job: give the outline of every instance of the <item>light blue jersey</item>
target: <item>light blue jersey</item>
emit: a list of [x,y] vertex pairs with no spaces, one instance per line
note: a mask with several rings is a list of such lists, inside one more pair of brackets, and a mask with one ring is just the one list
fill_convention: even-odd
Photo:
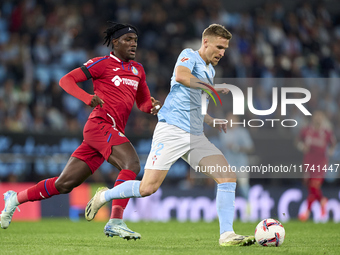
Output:
[[190,69],[192,74],[199,79],[206,83],[213,85],[213,79],[215,75],[215,70],[211,64],[207,65],[198,52],[191,49],[184,49],[179,56],[176,63],[171,80],[171,88],[162,108],[161,109],[158,114],[159,121],[167,122],[169,124],[174,125],[194,135],[201,135],[203,132],[203,127],[204,117],[201,113],[201,105],[202,89],[195,89],[187,87],[175,81],[175,71],[178,66],[184,66]]

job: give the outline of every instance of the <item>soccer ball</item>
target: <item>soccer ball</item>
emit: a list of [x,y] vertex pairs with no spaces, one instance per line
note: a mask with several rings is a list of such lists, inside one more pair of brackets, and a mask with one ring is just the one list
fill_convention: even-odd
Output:
[[274,246],[278,247],[279,246],[284,242],[285,236],[285,230],[281,223],[277,220],[273,219],[264,219],[256,226],[255,233],[255,238],[257,243],[262,246]]

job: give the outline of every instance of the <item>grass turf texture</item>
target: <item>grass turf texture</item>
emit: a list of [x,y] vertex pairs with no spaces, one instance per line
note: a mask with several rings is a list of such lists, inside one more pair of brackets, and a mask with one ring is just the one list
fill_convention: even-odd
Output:
[[[281,247],[262,247],[256,244],[248,247],[219,247],[218,242],[218,222],[206,223],[201,222],[195,223],[181,223],[173,221],[166,223],[143,222],[137,223],[128,223],[128,227],[142,234],[142,239],[135,241],[127,241],[117,237],[107,238],[103,232],[104,222],[88,222],[84,221],[74,222],[67,219],[46,219],[39,222],[12,222],[8,230],[0,229],[0,254],[89,254],[93,255],[106,254],[205,254],[288,254],[339,254],[340,246],[338,241],[340,237],[340,224],[331,223],[321,224],[315,224],[311,222],[304,223],[293,221],[283,224],[286,231],[286,239]],[[234,228],[237,233],[244,234],[253,234],[255,227],[257,223],[248,223],[234,222]]]

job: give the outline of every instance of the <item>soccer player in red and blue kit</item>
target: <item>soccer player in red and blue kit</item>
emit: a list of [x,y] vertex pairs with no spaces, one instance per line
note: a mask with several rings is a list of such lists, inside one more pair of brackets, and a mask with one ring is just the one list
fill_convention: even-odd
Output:
[[326,208],[327,198],[323,196],[321,189],[325,174],[329,167],[327,158],[333,154],[336,144],[336,139],[331,130],[325,127],[325,122],[327,121],[322,111],[315,111],[313,114],[312,122],[310,126],[302,129],[298,139],[298,148],[304,153],[303,164],[305,177],[305,181],[308,187],[307,210],[298,216],[301,221],[309,220],[311,208],[314,201],[318,200],[321,205],[321,217],[326,216]]
[[[84,140],[71,156],[60,176],[44,180],[26,190],[18,192],[8,191],[4,194],[5,207],[1,215],[1,227],[5,229],[9,226],[14,212],[18,205],[30,201],[36,201],[49,198],[55,195],[68,193],[85,181],[90,175],[94,173],[105,160],[118,168],[120,172],[115,182],[115,186],[129,180],[134,180],[140,169],[139,159],[135,149],[124,134],[124,130],[130,113],[135,101],[139,110],[156,115],[160,107],[160,102],[149,96],[150,92],[146,83],[144,69],[140,63],[133,61],[136,53],[138,33],[134,25],[113,23],[106,31],[105,43],[108,47],[111,43],[113,50],[109,56],[99,57],[91,59],[81,67],[74,70],[64,76],[60,81],[60,85],[65,91],[94,108],[85,125],[83,131]],[[119,236],[126,239],[140,239],[140,234],[130,230],[122,220],[123,211],[130,199],[121,199],[112,201],[111,218],[104,228],[104,233],[109,236]],[[91,95],[78,87],[77,83],[92,79],[95,94]]]

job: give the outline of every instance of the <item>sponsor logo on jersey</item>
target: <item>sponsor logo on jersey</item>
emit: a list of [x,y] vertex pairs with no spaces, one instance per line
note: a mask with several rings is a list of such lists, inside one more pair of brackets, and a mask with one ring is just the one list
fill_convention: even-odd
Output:
[[138,87],[138,81],[133,80],[131,79],[123,78],[122,81],[123,79],[123,83],[129,86],[133,86],[133,87],[136,91]]
[[121,68],[115,68],[111,70],[116,71],[120,69]]
[[136,67],[132,66],[132,68],[131,69],[133,74],[138,75],[138,71]]
[[113,82],[115,86],[120,86],[120,85],[122,81],[122,79],[117,75],[113,77],[111,81]]
[[118,131],[118,135],[122,137],[126,137],[125,136],[123,133],[119,132]]
[[138,87],[138,81],[126,78],[121,78],[121,77],[117,75],[113,77],[111,81],[113,82],[116,87],[117,85],[117,87],[121,85],[122,82],[125,85],[132,86],[136,91]]
[[184,57],[179,61],[184,62],[186,61],[190,59],[186,57]]

